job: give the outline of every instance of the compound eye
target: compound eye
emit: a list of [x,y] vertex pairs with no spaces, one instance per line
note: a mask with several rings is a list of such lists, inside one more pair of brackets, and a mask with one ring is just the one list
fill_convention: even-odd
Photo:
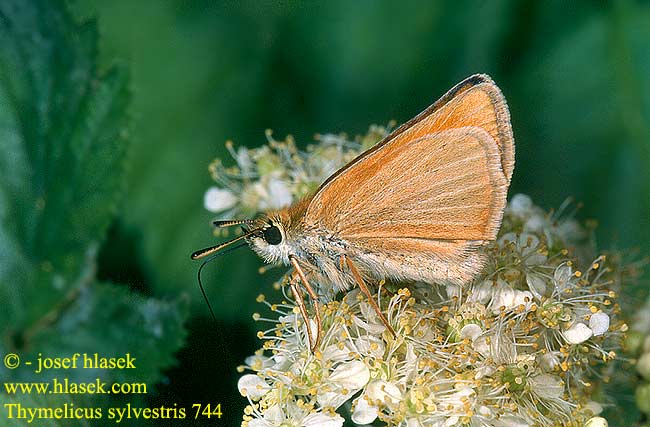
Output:
[[274,226],[269,227],[264,229],[263,234],[264,239],[268,244],[273,245],[279,245],[282,241],[282,236],[280,231],[278,227]]

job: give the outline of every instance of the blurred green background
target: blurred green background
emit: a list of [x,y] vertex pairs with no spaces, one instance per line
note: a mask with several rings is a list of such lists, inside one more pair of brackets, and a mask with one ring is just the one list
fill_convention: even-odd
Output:
[[188,258],[192,251],[215,243],[210,226],[212,215],[203,208],[203,193],[212,184],[206,167],[216,156],[228,160],[224,140],[252,147],[265,143],[264,130],[270,127],[278,138],[292,133],[301,147],[310,142],[314,133],[335,132],[364,133],[370,123],[404,122],[426,107],[453,85],[473,73],[489,73],[509,100],[516,143],[516,165],[510,193],[525,192],[544,208],[558,207],[568,195],[585,204],[577,216],[598,219],[597,235],[600,247],[638,248],[641,254],[650,254],[650,2],[553,1],[534,2],[510,0],[437,2],[401,1],[258,2],[254,1],[77,1],[69,5],[77,21],[96,17],[99,29],[99,64],[105,68],[119,59],[130,69],[132,93],[132,128],[124,197],[98,254],[98,279],[123,284],[147,296],[172,300],[185,293],[190,301],[186,343],[176,355],[178,363],[167,371],[148,403],[190,405],[196,402],[222,402],[224,417],[218,425],[239,425],[245,400],[238,395],[236,367],[259,346],[251,313],[261,310],[254,297],[261,292],[272,294],[271,285],[280,272],[257,275],[261,262],[249,251],[241,250],[209,265],[204,276],[208,293],[219,318],[215,328],[195,282],[198,265]]

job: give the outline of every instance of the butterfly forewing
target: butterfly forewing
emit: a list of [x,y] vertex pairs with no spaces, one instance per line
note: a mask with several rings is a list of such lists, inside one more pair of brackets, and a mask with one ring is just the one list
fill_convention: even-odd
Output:
[[[320,224],[343,238],[349,239],[365,237],[376,238],[402,237],[447,240],[489,240],[494,238],[500,222],[500,214],[504,208],[507,183],[501,171],[499,153],[493,140],[486,132],[478,128],[467,127],[439,132],[413,140],[406,144],[387,144],[384,149],[375,152],[371,161],[366,161],[350,169],[317,195],[310,205],[306,218],[309,222],[312,213],[320,219]],[[345,186],[345,197],[340,196]]]
[[325,228],[348,240],[398,238],[402,239],[461,240],[481,241],[494,239],[499,226],[506,199],[507,189],[513,166],[514,148],[506,104],[498,88],[486,76],[473,76],[458,85],[431,107],[397,130],[383,141],[357,158],[323,184],[310,203],[305,216],[306,225]]

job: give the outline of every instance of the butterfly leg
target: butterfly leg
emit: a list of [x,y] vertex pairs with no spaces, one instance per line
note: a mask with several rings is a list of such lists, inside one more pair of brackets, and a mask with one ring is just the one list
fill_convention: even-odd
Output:
[[300,266],[296,257],[290,254],[289,259],[307,292],[312,300],[314,307],[315,315],[317,326],[317,332],[315,342],[312,342],[312,337],[309,326],[309,320],[306,314],[306,310],[304,306],[304,300],[302,303],[301,312],[304,310],[303,316],[308,326],[308,330],[310,345],[312,352],[316,349],[319,343],[322,330],[319,305],[319,300],[318,296],[309,283],[304,272]]
[[[342,257],[350,270],[361,291],[365,294],[369,302],[374,309],[381,320],[395,338],[397,336],[394,330],[385,317],[370,292],[367,286],[360,273],[354,264],[349,258],[344,255],[340,256]],[[341,262],[343,263],[343,259]]]
[[294,298],[304,320],[307,330],[308,337],[310,345],[310,349],[313,349],[315,347],[312,341],[312,336],[311,326],[308,315],[306,310],[306,306],[302,297],[301,292],[297,285],[297,281],[299,278],[298,274],[294,273],[289,281],[289,285],[291,289]]

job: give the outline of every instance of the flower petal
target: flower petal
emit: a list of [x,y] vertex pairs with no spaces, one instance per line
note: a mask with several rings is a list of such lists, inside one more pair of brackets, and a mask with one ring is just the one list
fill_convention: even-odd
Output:
[[402,394],[399,388],[395,385],[389,382],[382,380],[376,380],[371,382],[370,382],[366,388],[366,392],[369,398],[375,401],[377,400],[384,403],[396,403],[402,400]]
[[241,395],[249,398],[253,400],[258,400],[268,392],[271,388],[263,379],[258,376],[254,374],[248,374],[241,377],[238,382],[238,389]]
[[546,374],[542,374],[529,379],[529,383],[531,386],[531,390],[538,396],[545,399],[553,399],[560,398],[564,390],[564,385],[561,379],[553,375]]
[[546,371],[553,371],[556,367],[560,365],[560,351],[551,351],[539,356],[539,361],[540,367]]
[[610,319],[608,315],[604,313],[600,312],[593,314],[590,318],[589,323],[589,327],[593,332],[593,336],[598,336],[602,335],[608,331],[610,323]]
[[280,406],[276,404],[268,408],[264,413],[264,420],[268,422],[268,426],[269,425],[279,424],[285,421],[286,417],[285,413]]
[[367,384],[370,379],[370,372],[366,364],[361,361],[354,361],[340,364],[329,376],[329,381],[336,383],[342,387],[352,390],[359,390]]
[[229,190],[216,187],[210,187],[206,192],[204,196],[204,207],[211,212],[222,212],[235,206],[238,200],[238,198]]
[[478,284],[473,287],[471,296],[467,299],[470,301],[476,301],[482,304],[487,304],[490,300],[493,294],[494,286],[492,281],[487,280]]
[[531,304],[533,297],[532,293],[528,291],[515,290],[515,295],[513,301],[513,307],[523,306],[529,308]]
[[535,297],[535,298],[540,299],[545,295],[546,291],[546,282],[541,275],[533,273],[527,273],[526,276],[526,281],[529,288]]
[[530,423],[519,417],[513,416],[504,416],[499,418],[499,420],[493,425],[501,427],[530,427]]
[[602,417],[592,417],[585,423],[584,427],[608,427],[608,423],[606,419]]
[[565,339],[571,344],[579,344],[589,339],[593,335],[593,331],[585,324],[580,322],[575,322],[570,328],[566,330],[562,333]]
[[269,208],[278,209],[287,206],[291,204],[293,199],[290,188],[286,182],[282,180],[276,178],[272,178],[268,184],[269,197],[268,206]]
[[321,408],[332,408],[336,409],[350,399],[353,395],[353,393],[349,393],[345,394],[338,390],[336,391],[326,391],[328,392],[319,391],[316,397],[318,404]]
[[385,350],[385,341],[379,338],[372,335],[364,335],[354,340],[355,347],[358,353],[364,356],[371,356],[377,358],[383,357]]
[[370,405],[363,395],[356,400],[354,410],[351,416],[353,422],[358,425],[370,424],[375,421],[378,415],[378,409],[374,406]]
[[339,414],[319,413],[313,413],[306,416],[302,421],[300,425],[303,427],[342,427],[344,420]]
[[562,265],[556,269],[553,278],[557,291],[563,293],[570,284],[570,280],[574,277],[573,272],[571,267],[567,265]]
[[448,418],[443,425],[445,427],[449,427],[456,426],[459,424],[459,420],[460,420],[458,416],[452,416]]
[[497,286],[494,290],[493,296],[492,300],[490,304],[493,313],[497,313],[501,311],[501,306],[507,309],[512,307],[514,303],[515,295],[515,290],[504,281],[499,279]]
[[531,199],[528,195],[522,194],[515,194],[511,199],[508,205],[507,209],[513,214],[519,217],[524,217],[530,214],[531,210],[532,212],[533,204]]
[[595,416],[601,414],[603,410],[603,409],[602,405],[597,402],[593,401],[589,401],[584,407],[584,410],[587,411],[591,412],[591,414]]
[[468,338],[473,341],[481,335],[482,331],[481,327],[478,325],[473,323],[469,323],[461,328],[460,332],[460,336],[463,338]]
[[272,427],[271,423],[268,421],[263,419],[257,418],[251,419],[253,420],[248,421],[248,427]]

